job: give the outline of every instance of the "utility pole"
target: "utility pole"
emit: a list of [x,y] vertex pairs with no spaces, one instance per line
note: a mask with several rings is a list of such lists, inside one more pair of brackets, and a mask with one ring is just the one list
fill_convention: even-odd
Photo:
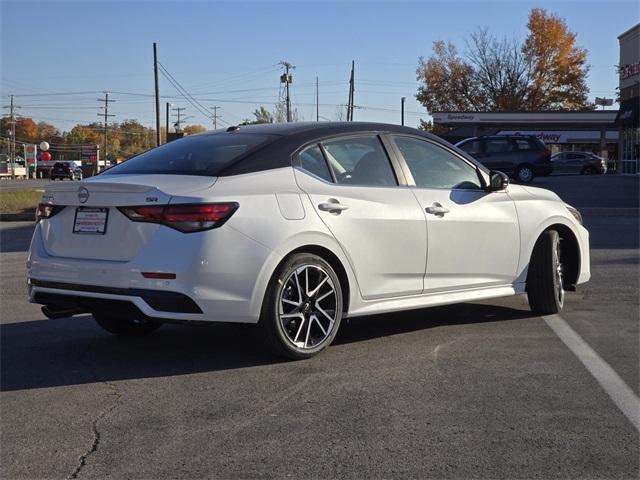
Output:
[[210,108],[213,110],[213,118],[212,116],[214,130],[218,129],[217,128],[217,118],[218,120],[217,110],[221,107],[217,106],[214,106]]
[[15,161],[16,149],[15,145],[16,141],[15,139],[16,117],[15,110],[21,108],[14,104],[14,95],[10,95],[10,104],[3,108],[10,108],[10,122],[11,128],[10,135],[11,137],[9,145],[9,157],[12,168],[12,178],[15,179]]
[[176,111],[177,111],[177,115],[173,116],[177,116],[177,120],[175,124],[175,129],[176,133],[180,132],[181,131],[181,127],[180,126],[182,122],[181,121],[181,111],[183,111],[187,109],[184,107],[178,107],[171,110]]
[[165,143],[168,143],[169,123],[169,110],[172,105],[170,102],[166,102],[166,130]]
[[286,106],[287,122],[291,122],[291,108],[290,89],[289,85],[292,83],[293,79],[292,75],[289,74],[290,69],[295,69],[295,66],[286,61],[282,61],[278,63],[284,67],[285,72],[280,78],[280,83],[285,83],[286,87]]
[[316,78],[316,121],[319,122],[319,80],[317,75]]
[[155,91],[155,102],[156,124],[156,147],[161,145],[160,118],[160,110],[159,87],[158,69],[157,52],[157,45],[154,41],[153,46],[154,69]]
[[354,99],[354,77],[355,63],[356,62],[352,61],[352,65],[350,78],[349,85],[349,94],[347,110],[347,121],[353,121]]
[[406,97],[401,97],[401,125],[404,126],[405,122],[405,105]]
[[[108,113],[109,103],[115,102],[115,100],[110,100],[109,97],[110,92],[104,90],[105,99],[96,99],[99,101],[104,101],[104,106],[100,107],[105,111],[103,113],[99,113],[96,115],[103,117],[104,127],[104,156],[105,168],[106,166],[107,157],[108,151],[107,141],[108,133],[108,117],[114,117],[115,115]],[[98,160],[96,157],[96,162],[94,172],[94,174],[97,174],[98,168]]]

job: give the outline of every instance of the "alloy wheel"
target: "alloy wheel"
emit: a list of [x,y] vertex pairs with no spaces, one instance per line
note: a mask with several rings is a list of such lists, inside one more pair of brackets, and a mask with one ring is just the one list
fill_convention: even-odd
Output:
[[321,266],[304,264],[296,267],[286,278],[282,284],[278,305],[278,314],[280,325],[287,338],[296,348],[304,350],[316,348],[330,337],[335,326],[339,312],[336,307],[337,297],[334,283],[328,273]]
[[556,295],[558,302],[561,308],[563,305],[564,298],[563,277],[563,266],[561,260],[561,253],[560,240],[558,240],[554,246],[553,258],[554,262],[554,270],[556,285]]

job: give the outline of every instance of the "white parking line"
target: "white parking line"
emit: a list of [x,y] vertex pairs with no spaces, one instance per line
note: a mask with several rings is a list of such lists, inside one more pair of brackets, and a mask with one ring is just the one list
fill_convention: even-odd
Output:
[[571,328],[563,318],[558,315],[543,316],[546,323],[576,356],[598,382],[621,411],[625,415],[638,431],[640,431],[640,399],[610,366]]

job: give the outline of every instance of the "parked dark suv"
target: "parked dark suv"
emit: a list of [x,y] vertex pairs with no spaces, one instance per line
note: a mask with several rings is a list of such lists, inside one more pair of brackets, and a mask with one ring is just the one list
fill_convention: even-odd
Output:
[[70,180],[82,180],[82,172],[81,168],[76,165],[72,162],[56,162],[52,168],[50,177],[52,181],[58,179],[63,180],[66,178]]
[[526,135],[499,135],[495,136],[474,137],[459,142],[456,146],[466,152],[488,168],[506,173],[522,183],[527,183],[537,176],[548,176],[552,171],[553,167],[550,161],[551,153],[544,143],[534,136]]

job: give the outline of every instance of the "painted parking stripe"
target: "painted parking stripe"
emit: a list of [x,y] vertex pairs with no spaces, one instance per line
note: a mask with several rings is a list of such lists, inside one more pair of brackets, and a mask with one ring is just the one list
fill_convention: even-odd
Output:
[[558,315],[543,316],[546,323],[576,356],[598,382],[612,400],[639,432],[640,430],[640,399],[610,366],[571,328],[563,318]]

